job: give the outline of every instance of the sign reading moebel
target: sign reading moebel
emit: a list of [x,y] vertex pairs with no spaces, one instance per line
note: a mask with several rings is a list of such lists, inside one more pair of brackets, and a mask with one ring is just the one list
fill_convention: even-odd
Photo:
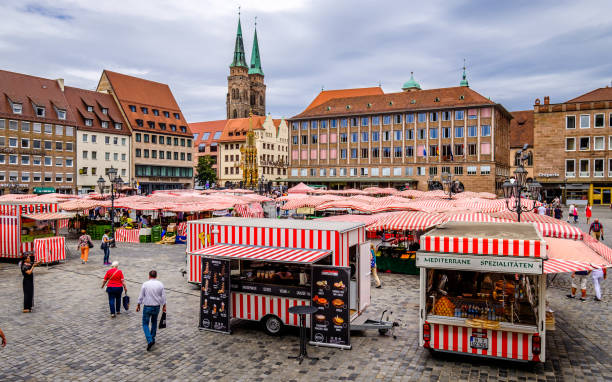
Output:
[[490,256],[454,255],[435,253],[417,253],[416,263],[417,267],[446,269],[467,270],[504,273],[537,274],[542,274],[543,270],[542,259]]

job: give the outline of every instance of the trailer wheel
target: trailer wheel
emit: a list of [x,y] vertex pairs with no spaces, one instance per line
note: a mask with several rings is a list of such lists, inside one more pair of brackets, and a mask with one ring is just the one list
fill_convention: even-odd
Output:
[[280,318],[274,315],[269,315],[264,317],[261,321],[262,322],[264,331],[269,335],[274,336],[279,336],[282,331],[284,326]]
[[386,335],[388,333],[389,329],[383,328],[385,329],[378,329],[379,334],[382,335]]

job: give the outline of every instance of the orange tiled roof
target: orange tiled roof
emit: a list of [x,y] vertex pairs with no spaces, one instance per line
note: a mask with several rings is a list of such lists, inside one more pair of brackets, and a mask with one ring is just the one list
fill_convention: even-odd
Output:
[[[0,70],[0,117],[8,117],[14,119],[18,119],[36,121],[43,123],[55,123],[64,125],[66,124],[71,125],[75,123],[75,115],[70,109],[64,94],[56,80],[47,79],[23,74]],[[11,106],[11,102],[22,103],[22,114],[13,114]],[[45,117],[41,118],[37,116],[32,103],[45,108]],[[66,120],[58,120],[55,108],[66,110]]]
[[[152,131],[166,134],[192,137],[192,134],[186,121],[168,85],[106,70],[102,73],[105,75],[120,103],[122,108],[130,123],[132,129],[137,130],[150,132]],[[150,128],[148,122],[155,122],[155,128]],[[152,109],[159,110],[159,115],[155,116]],[[142,111],[142,106],[148,109],[147,115]],[[129,110],[131,105],[136,106],[136,111]],[[137,120],[142,120],[143,126],[138,126]],[[176,126],[176,131],[172,131],[171,125]],[[164,111],[169,113],[168,117],[164,117]],[[165,130],[162,130],[160,123],[165,125]],[[181,126],[184,126],[185,132],[181,132]],[[179,115],[178,119],[174,117],[175,112]]]
[[252,126],[253,130],[263,129],[263,123],[267,117],[261,116],[252,116],[252,125],[251,124],[250,118],[228,119],[220,139],[219,138],[219,142],[238,142],[246,140],[246,134],[249,129]]
[[319,93],[315,98],[308,106],[305,110],[308,110],[314,107],[322,104],[334,98],[341,98],[361,96],[372,95],[380,95],[384,93],[381,87],[371,87],[367,88],[340,89],[334,90],[324,90]]
[[526,110],[524,111],[517,111],[511,112],[513,118],[510,123],[510,148],[520,148],[526,143],[533,147],[534,141],[534,110]]
[[612,87],[607,87],[603,88],[599,88],[572,99],[565,103],[582,102],[587,102],[608,101],[612,101]]
[[[223,132],[224,129],[227,122],[227,120],[218,120],[216,121],[208,121],[202,122],[190,123],[189,126],[191,130],[194,135],[194,146],[197,151],[197,145],[201,143],[209,144],[215,141],[214,136],[216,132]],[[209,133],[208,139],[202,140],[204,133]],[[195,135],[197,134],[197,140]]]
[[465,107],[489,105],[497,105],[496,103],[467,87],[451,87],[447,88],[432,89],[409,92],[389,93],[385,94],[354,97],[336,98],[329,100],[324,103],[306,110],[291,119],[295,119],[362,114],[380,113],[409,110],[430,109],[450,107]]
[[[76,119],[76,125],[78,129],[82,130],[124,135],[131,135],[129,129],[113,97],[109,94],[66,86],[65,91],[66,98],[74,112]],[[93,120],[93,126],[85,126],[85,118]],[[101,121],[109,121],[109,127],[104,129],[101,125]],[[121,129],[115,129],[114,123],[121,123]],[[103,108],[109,109],[107,116],[101,112]],[[92,106],[95,110],[92,112],[87,111],[87,106]]]

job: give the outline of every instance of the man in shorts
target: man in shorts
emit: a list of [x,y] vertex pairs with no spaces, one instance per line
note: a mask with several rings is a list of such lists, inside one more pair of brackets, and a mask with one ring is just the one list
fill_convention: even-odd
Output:
[[588,277],[591,271],[577,271],[571,274],[571,294],[566,295],[569,298],[575,298],[576,293],[577,289],[577,280],[580,285],[581,294],[580,301],[586,301],[586,293]]

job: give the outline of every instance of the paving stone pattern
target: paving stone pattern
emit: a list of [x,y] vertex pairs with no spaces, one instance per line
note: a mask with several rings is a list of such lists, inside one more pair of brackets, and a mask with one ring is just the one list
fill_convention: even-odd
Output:
[[[368,317],[378,318],[383,309],[390,309],[401,325],[396,331],[397,339],[374,332],[351,336],[353,349],[348,351],[308,346],[309,354],[320,357],[318,362],[304,362],[301,366],[286,357],[298,353],[297,330],[290,330],[281,338],[266,336],[255,323],[243,321],[234,326],[234,334],[228,335],[198,331],[197,324],[199,295],[197,289],[187,283],[180,272],[185,265],[184,246],[163,246],[152,244],[119,244],[111,253],[111,260],[118,260],[128,282],[128,291],[133,303],[130,311],[110,319],[107,295],[100,287],[103,274],[107,268],[102,265],[102,253],[96,244],[88,264],[82,265],[75,250],[76,242],[67,242],[71,251],[67,262],[54,266],[37,268],[35,272],[35,308],[32,314],[22,314],[22,277],[15,263],[0,263],[0,326],[8,338],[9,344],[0,350],[0,381],[179,381],[202,380],[237,381],[418,381],[491,381],[495,380],[522,381],[530,380],[563,381],[612,381],[612,339],[610,300],[612,287],[607,285],[603,302],[569,300],[565,298],[568,275],[561,275],[549,290],[550,305],[556,312],[558,330],[547,335],[547,360],[546,364],[532,365],[448,355],[434,357],[418,346],[418,280],[416,276],[382,274],[383,289],[372,289],[373,305],[367,312]],[[168,328],[159,330],[154,351],[146,352],[146,343],[141,327],[141,314],[134,311],[137,294],[150,269],[157,269],[167,289],[168,303]]]

